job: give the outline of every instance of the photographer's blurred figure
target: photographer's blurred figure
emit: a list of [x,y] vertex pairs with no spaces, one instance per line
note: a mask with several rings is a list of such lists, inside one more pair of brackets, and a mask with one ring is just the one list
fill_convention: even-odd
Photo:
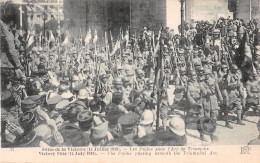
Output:
[[260,118],[257,124],[257,126],[259,134],[258,138],[253,140],[248,143],[248,145],[260,145]]
[[23,68],[20,62],[19,58],[19,54],[17,50],[16,48],[15,50],[15,38],[12,30],[17,27],[16,26],[18,21],[17,16],[13,13],[17,13],[15,11],[14,5],[10,2],[6,2],[5,4],[4,2],[2,7],[1,5],[1,15],[0,13],[1,18],[0,22],[1,36],[1,76],[2,90],[3,88],[4,90],[6,81],[4,80],[8,77],[12,76],[16,76],[21,79],[25,80],[25,75],[23,71],[22,72]]

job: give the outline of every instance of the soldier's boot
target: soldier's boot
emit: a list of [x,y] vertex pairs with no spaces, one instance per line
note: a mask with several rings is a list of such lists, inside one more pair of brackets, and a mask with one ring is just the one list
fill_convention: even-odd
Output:
[[230,128],[228,129],[233,129],[233,128],[230,124],[228,120],[228,112],[226,111],[224,112],[225,116],[225,127]]
[[237,111],[237,124],[241,125],[245,125],[242,121],[241,116],[242,118],[242,111]]
[[200,140],[203,141],[207,142],[207,140],[202,132],[201,134],[200,132]]

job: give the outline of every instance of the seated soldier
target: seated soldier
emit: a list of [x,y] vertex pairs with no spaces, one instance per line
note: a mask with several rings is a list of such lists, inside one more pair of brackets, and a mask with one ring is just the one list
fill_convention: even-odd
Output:
[[155,119],[154,116],[153,112],[150,110],[145,110],[142,115],[140,122],[138,126],[134,137],[133,138],[134,142],[140,146],[147,146],[152,145],[154,140],[153,125]]

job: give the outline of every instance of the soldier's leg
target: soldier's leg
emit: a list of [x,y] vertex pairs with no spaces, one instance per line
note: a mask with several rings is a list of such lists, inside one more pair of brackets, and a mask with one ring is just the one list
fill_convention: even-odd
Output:
[[242,106],[240,102],[237,102],[235,105],[235,106],[237,110],[237,124],[241,125],[245,125],[242,121]]
[[167,117],[168,107],[166,106],[162,106],[160,109],[160,118],[162,119],[162,123],[165,131],[166,131],[166,127]]
[[247,112],[251,107],[251,104],[247,102],[245,105],[245,107],[243,107],[241,115],[241,120],[243,120]]
[[225,122],[225,127],[232,129],[234,128],[230,125],[228,118],[228,106],[224,106],[224,110]]

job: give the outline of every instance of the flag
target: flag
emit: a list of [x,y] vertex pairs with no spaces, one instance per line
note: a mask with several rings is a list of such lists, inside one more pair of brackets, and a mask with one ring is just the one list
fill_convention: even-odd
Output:
[[62,44],[63,45],[65,45],[69,43],[69,36],[68,32],[66,32],[66,36]]
[[88,44],[90,42],[91,36],[91,29],[89,27],[89,31],[88,29],[85,39],[85,44]]
[[252,63],[252,55],[250,46],[248,45],[249,41],[249,37],[247,32],[245,32],[245,33],[242,40],[240,45],[238,49],[236,51],[235,59],[234,57],[236,63],[239,68],[245,67],[247,65],[251,65]]
[[34,46],[35,42],[34,37],[34,35],[30,34],[29,38],[27,42],[26,51],[28,53],[31,51]]
[[96,43],[98,39],[97,32],[97,30],[95,29],[93,41],[93,43]]
[[112,47],[111,50],[114,46],[113,37],[111,32],[110,30],[111,43],[112,46],[110,47]]
[[118,39],[114,47],[112,52],[111,52],[110,56],[114,55],[119,48],[120,50],[120,41]]
[[126,33],[124,38],[126,42],[126,46],[128,44],[129,38],[129,32],[130,31],[126,30]]
[[51,30],[50,33],[49,41],[51,41],[55,42],[55,38]]

